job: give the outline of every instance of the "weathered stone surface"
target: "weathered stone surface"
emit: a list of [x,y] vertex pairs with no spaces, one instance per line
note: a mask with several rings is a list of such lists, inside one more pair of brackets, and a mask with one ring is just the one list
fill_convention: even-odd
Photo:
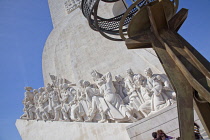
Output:
[[[161,129],[168,135],[174,137],[179,137],[180,135],[179,130],[179,126],[177,110],[177,104],[173,104],[173,105],[162,110],[158,112],[157,113],[136,122],[126,127],[128,134],[131,140],[148,140],[152,139],[152,132],[156,132],[156,131]],[[201,134],[204,138],[208,139],[208,136],[207,136],[203,127],[195,111],[194,112],[194,119],[196,123],[200,126],[200,130]]]
[[[80,9],[78,8],[74,10],[69,14],[67,14],[64,8],[64,1],[58,2],[53,0],[49,0],[49,4],[54,26],[54,28],[50,34],[46,42],[43,53],[43,60],[42,64],[44,81],[45,85],[50,82],[49,73],[56,75],[61,78],[66,78],[71,81],[75,82],[81,79],[87,80],[91,78],[89,74],[94,68],[102,73],[109,71],[114,75],[121,73],[125,75],[128,68],[132,68],[135,73],[143,73],[145,68],[149,67],[156,73],[165,73],[155,53],[152,49],[132,50],[128,50],[123,42],[117,42],[108,40],[100,35],[99,33],[92,30],[89,26]],[[100,11],[99,15],[106,15],[106,17],[112,17],[112,4],[104,4],[102,1],[100,9],[101,8],[105,9]],[[108,10],[111,13],[107,13]]]
[[66,122],[56,122],[46,121],[48,122],[40,121],[36,121],[16,120],[16,125],[20,134],[22,138],[22,140],[129,140],[129,138],[125,128],[126,126],[131,125],[128,123],[117,123],[113,124],[107,123],[86,123]]
[[[48,73],[59,76],[61,78],[66,78],[74,83],[79,80],[82,79],[86,80],[91,78],[89,73],[94,69],[95,69],[103,73],[110,71],[114,76],[120,73],[124,73],[123,77],[124,77],[128,68],[132,68],[135,73],[144,73],[144,69],[150,67],[153,69],[154,73],[165,73],[155,53],[152,49],[128,50],[123,42],[115,42],[107,40],[98,33],[90,29],[87,22],[79,8],[72,10],[68,10],[70,4],[65,5],[66,0],[56,1],[58,0],[48,0],[54,28],[47,39],[43,53],[43,73],[45,85],[51,81]],[[131,139],[142,139],[146,140],[152,139],[151,133],[159,129],[163,129],[167,134],[175,137],[179,136],[178,120],[177,116],[176,105],[166,108],[159,112],[137,122],[131,125],[128,123],[89,123],[67,122],[35,121],[17,120],[16,125],[23,140],[61,140],[69,139],[76,140],[121,140],[129,140],[125,127],[127,126],[128,133]],[[105,11],[112,11],[112,4],[105,5],[103,2],[99,7],[105,9],[100,11],[99,15],[106,15],[106,17],[112,17],[113,13],[108,13]],[[115,10],[114,14],[120,13],[124,10]],[[117,7],[123,7],[123,5],[114,5]],[[195,120],[200,123],[198,119]]]

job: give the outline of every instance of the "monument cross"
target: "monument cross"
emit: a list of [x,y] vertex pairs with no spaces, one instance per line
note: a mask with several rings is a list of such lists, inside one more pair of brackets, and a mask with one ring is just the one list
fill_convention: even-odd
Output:
[[[178,6],[178,0],[173,1],[167,0],[137,0],[127,9],[125,13],[110,19],[105,19],[97,15],[99,0],[82,0],[82,9],[84,16],[88,19],[90,27],[95,30],[100,32],[106,38],[116,41],[124,41],[128,49],[153,48],[155,51],[177,94],[177,101],[180,132],[180,140],[194,139],[193,122],[194,124],[193,113],[193,105],[209,137],[210,137],[210,71],[210,66],[208,61],[192,46],[181,36],[177,32],[187,17],[188,11],[187,9],[182,9],[177,13],[176,13]],[[101,0],[105,2],[115,2],[119,0]],[[122,38],[116,38],[112,35],[117,35]],[[125,37],[126,34],[128,38]]]

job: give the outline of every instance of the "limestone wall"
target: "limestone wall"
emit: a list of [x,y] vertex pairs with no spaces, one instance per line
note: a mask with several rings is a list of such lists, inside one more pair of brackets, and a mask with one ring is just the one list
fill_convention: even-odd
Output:
[[129,138],[125,128],[130,124],[128,123],[113,123],[115,124],[107,123],[89,123],[69,122],[56,122],[46,121],[48,122],[40,121],[35,121],[29,120],[31,121],[23,120],[17,120],[16,122],[16,126],[21,136],[22,140],[129,140]]
[[[94,69],[102,73],[111,72],[113,76],[119,74],[125,76],[127,68],[132,68],[135,73],[140,73],[144,74],[144,69],[148,67],[152,69],[154,73],[164,73],[163,69],[156,55],[152,49],[128,50],[123,42],[116,42],[108,40],[100,35],[99,33],[92,30],[89,26],[80,9],[78,8],[63,18],[56,17],[57,13],[56,12],[55,16],[51,9],[52,19],[55,18],[57,23],[59,22],[59,26],[57,26],[53,29],[46,42],[43,52],[43,62],[42,62],[44,81],[45,85],[49,82],[51,82],[49,75],[49,73],[56,75],[62,78],[65,78],[73,82],[76,82],[81,79],[87,80],[91,80],[90,72]],[[101,15],[106,14],[107,17],[113,17],[112,13],[108,13],[105,11],[112,11],[112,6],[108,4],[101,3],[101,8],[103,8]],[[49,0],[52,2],[55,0]],[[63,12],[65,13],[65,9]]]
[[64,7],[65,0],[58,0],[60,1],[54,0],[48,0],[48,2],[50,10],[52,21],[54,27],[55,27],[67,16],[67,12],[65,10],[65,5]]

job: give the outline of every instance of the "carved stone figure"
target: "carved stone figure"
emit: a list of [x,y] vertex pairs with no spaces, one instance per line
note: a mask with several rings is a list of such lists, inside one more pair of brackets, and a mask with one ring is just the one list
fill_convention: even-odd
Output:
[[101,94],[105,95],[104,96],[104,99],[108,102],[110,103],[117,108],[119,108],[120,104],[122,104],[122,100],[118,94],[116,94],[116,90],[114,86],[112,81],[112,77],[110,72],[108,72],[108,73],[104,75],[101,79],[100,83],[100,87],[99,87]]
[[162,89],[163,89],[163,87],[160,81],[155,77],[153,80],[153,87],[151,91],[153,92],[152,101],[152,113],[155,112],[159,111],[161,109],[170,105],[170,102],[168,98],[165,94]]
[[101,79],[103,75],[95,70],[94,69],[91,73],[91,75],[95,85],[98,87],[99,87],[98,82],[100,82],[100,78]]
[[116,75],[115,77],[116,81],[113,82],[114,86],[116,89],[116,93],[119,94],[122,99],[124,99],[127,95],[125,87],[125,83],[123,77],[119,76],[121,75]]
[[[87,81],[84,83],[85,87],[85,91],[87,96],[86,96],[89,103],[90,109],[90,111],[88,120],[86,120],[87,122],[92,121],[95,116],[96,118],[96,113],[99,112],[101,119],[97,122],[106,122],[107,120],[106,114],[108,110],[108,106],[107,106],[105,101],[104,98],[104,93],[100,91],[102,90],[97,90],[96,88],[92,88],[89,82]],[[93,78],[93,79],[99,87],[102,86],[103,83],[101,82],[102,74],[101,74],[96,71],[93,71],[95,72],[91,74]],[[91,105],[90,103],[91,101]]]
[[71,115],[70,116],[71,120],[80,122],[81,120],[82,122],[82,118],[79,113],[79,107],[77,93],[75,89],[74,88],[70,88],[70,90],[69,90],[72,97],[73,95],[73,99],[70,103],[71,107]]
[[40,88],[41,96],[40,96],[38,101],[39,105],[39,107],[38,111],[40,112],[42,119],[43,120],[50,120],[49,113],[48,114],[49,108],[48,109],[49,104],[49,100],[48,102],[49,98],[49,94],[46,92],[44,87],[42,88]]
[[135,87],[135,89],[138,94],[138,96],[140,100],[140,101],[142,105],[145,101],[141,93],[140,88],[141,87],[140,84],[141,86],[140,81],[142,80],[146,80],[146,78],[140,74],[136,74],[133,76],[133,80]]
[[62,90],[61,96],[62,98],[60,99],[61,103],[61,110],[63,117],[64,120],[66,121],[70,121],[70,105],[69,103],[74,99],[72,98],[71,97],[69,92],[69,88],[68,84],[64,83],[66,84],[63,84],[63,92]]
[[160,81],[163,86],[163,91],[167,96],[167,97],[171,99],[172,102],[175,102],[176,98],[176,94],[174,90],[175,89],[173,89],[171,84],[167,78],[168,77],[165,78],[159,75],[157,75],[156,78]]
[[23,94],[25,95],[23,102],[22,102],[24,106],[24,110],[23,108],[24,114],[19,118],[24,119],[28,119],[33,120],[34,118],[35,107],[34,106],[34,95],[32,91],[31,93],[32,87],[25,87],[24,89],[27,91]]
[[133,78],[134,76],[134,74],[132,70],[130,69],[128,69],[127,72],[127,76],[125,80],[125,86],[127,90],[127,93],[129,97],[129,102],[130,106],[131,106],[138,110],[139,106],[144,102],[142,101],[141,101],[136,90],[136,89]]
[[34,96],[34,103],[35,111],[34,111],[36,114],[36,120],[37,118],[40,119],[40,117],[39,112],[36,112],[36,111],[39,107],[39,102],[38,102],[40,95],[39,91],[36,89],[33,90]]
[[145,73],[147,80],[147,85],[149,89],[152,89],[153,87],[153,80],[156,75],[153,75],[153,73],[151,69],[150,68],[146,68],[148,69],[145,69]]
[[[132,113],[133,111],[134,110],[130,107],[125,105],[124,104],[121,98],[117,93],[116,95],[116,90],[113,84],[112,79],[111,73],[110,72],[106,74],[101,78],[101,81],[99,85],[102,85],[99,88],[101,93],[105,94],[104,95],[104,98],[107,104],[109,109],[108,113],[110,118],[118,121],[125,121],[123,120],[128,119],[132,121],[136,121],[137,119],[133,117]],[[137,115],[140,115],[137,113],[136,111]]]
[[87,120],[88,119],[87,117],[89,114],[88,105],[86,99],[85,89],[84,84],[85,81],[83,80],[81,80],[78,82],[80,87],[79,88],[77,92],[77,97],[79,109],[79,114],[82,119],[83,117],[83,120]]
[[54,91],[51,91],[49,97],[49,108],[51,108],[54,113],[54,119],[52,120],[57,121],[58,121],[60,117],[61,107],[60,100],[59,99],[58,92]]
[[33,112],[35,111],[34,105],[33,104],[29,99],[25,98],[24,98],[23,102],[24,106],[24,110],[23,108],[24,114],[19,118],[24,119],[28,119],[33,120],[34,118]]
[[38,100],[40,95],[39,94],[38,90],[36,89],[33,90],[34,96],[34,103],[35,107],[38,107]]
[[138,82],[138,83],[140,86],[140,91],[143,97],[144,101],[144,102],[139,108],[139,109],[144,116],[145,117],[147,117],[149,113],[150,113],[152,109],[151,104],[151,100],[152,92],[148,88],[146,84],[146,80],[144,78],[140,78]]
[[24,111],[26,115],[27,116],[23,115],[25,116],[21,116],[21,118],[29,119],[32,120],[34,119],[34,114],[33,113],[35,110],[33,103],[29,100],[27,102],[27,97],[23,102],[23,103],[25,107],[24,106]]
[[43,88],[39,88],[38,91],[39,92],[35,95],[34,99],[35,97],[35,103],[36,111],[35,109],[36,117],[37,120],[41,120],[42,116],[41,118],[41,110],[40,112],[41,108],[41,98],[42,94],[44,91],[44,89]]
[[34,89],[31,87],[27,87],[23,88],[27,91],[24,93],[24,95],[28,102],[29,100],[32,104],[33,103],[34,97],[34,96],[33,92],[30,91]]
[[86,99],[88,106],[89,109],[92,108],[92,100],[93,96],[101,96],[98,88],[94,87],[92,87],[89,81],[84,81],[83,85],[84,84],[85,91]]
[[170,102],[168,98],[164,92],[163,91],[163,86],[160,80],[157,79],[156,75],[153,75],[153,74],[150,68],[147,68],[145,71],[145,73],[147,77],[147,82],[148,90],[149,88],[152,93],[151,102],[151,111],[149,115],[154,113],[165,107],[169,106],[170,104]]

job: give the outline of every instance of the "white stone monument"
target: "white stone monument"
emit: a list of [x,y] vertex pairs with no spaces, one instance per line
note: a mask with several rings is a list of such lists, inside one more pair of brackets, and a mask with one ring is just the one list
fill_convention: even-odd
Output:
[[[128,50],[123,42],[114,42],[106,39],[90,29],[86,20],[82,14],[80,8],[81,0],[48,0],[54,28],[47,39],[43,52],[42,66],[45,86],[38,89],[34,89],[30,87],[25,87],[25,96],[23,101],[24,109],[24,113],[16,123],[19,132],[23,140],[90,140],[129,140],[129,135],[134,138],[130,131],[134,127],[129,127],[130,124],[137,121],[146,122],[147,117],[155,114],[155,113],[165,109],[176,102],[176,95],[168,80],[156,55],[152,49]],[[111,17],[122,13],[126,9],[121,1],[114,4],[116,5],[101,3],[100,8],[103,8],[100,14],[106,17]],[[113,13],[107,13],[103,11],[113,11]],[[169,112],[177,112],[168,108]],[[128,135],[126,128],[130,130]],[[177,122],[175,128],[179,127]],[[175,118],[173,117],[167,119],[170,120]]]

